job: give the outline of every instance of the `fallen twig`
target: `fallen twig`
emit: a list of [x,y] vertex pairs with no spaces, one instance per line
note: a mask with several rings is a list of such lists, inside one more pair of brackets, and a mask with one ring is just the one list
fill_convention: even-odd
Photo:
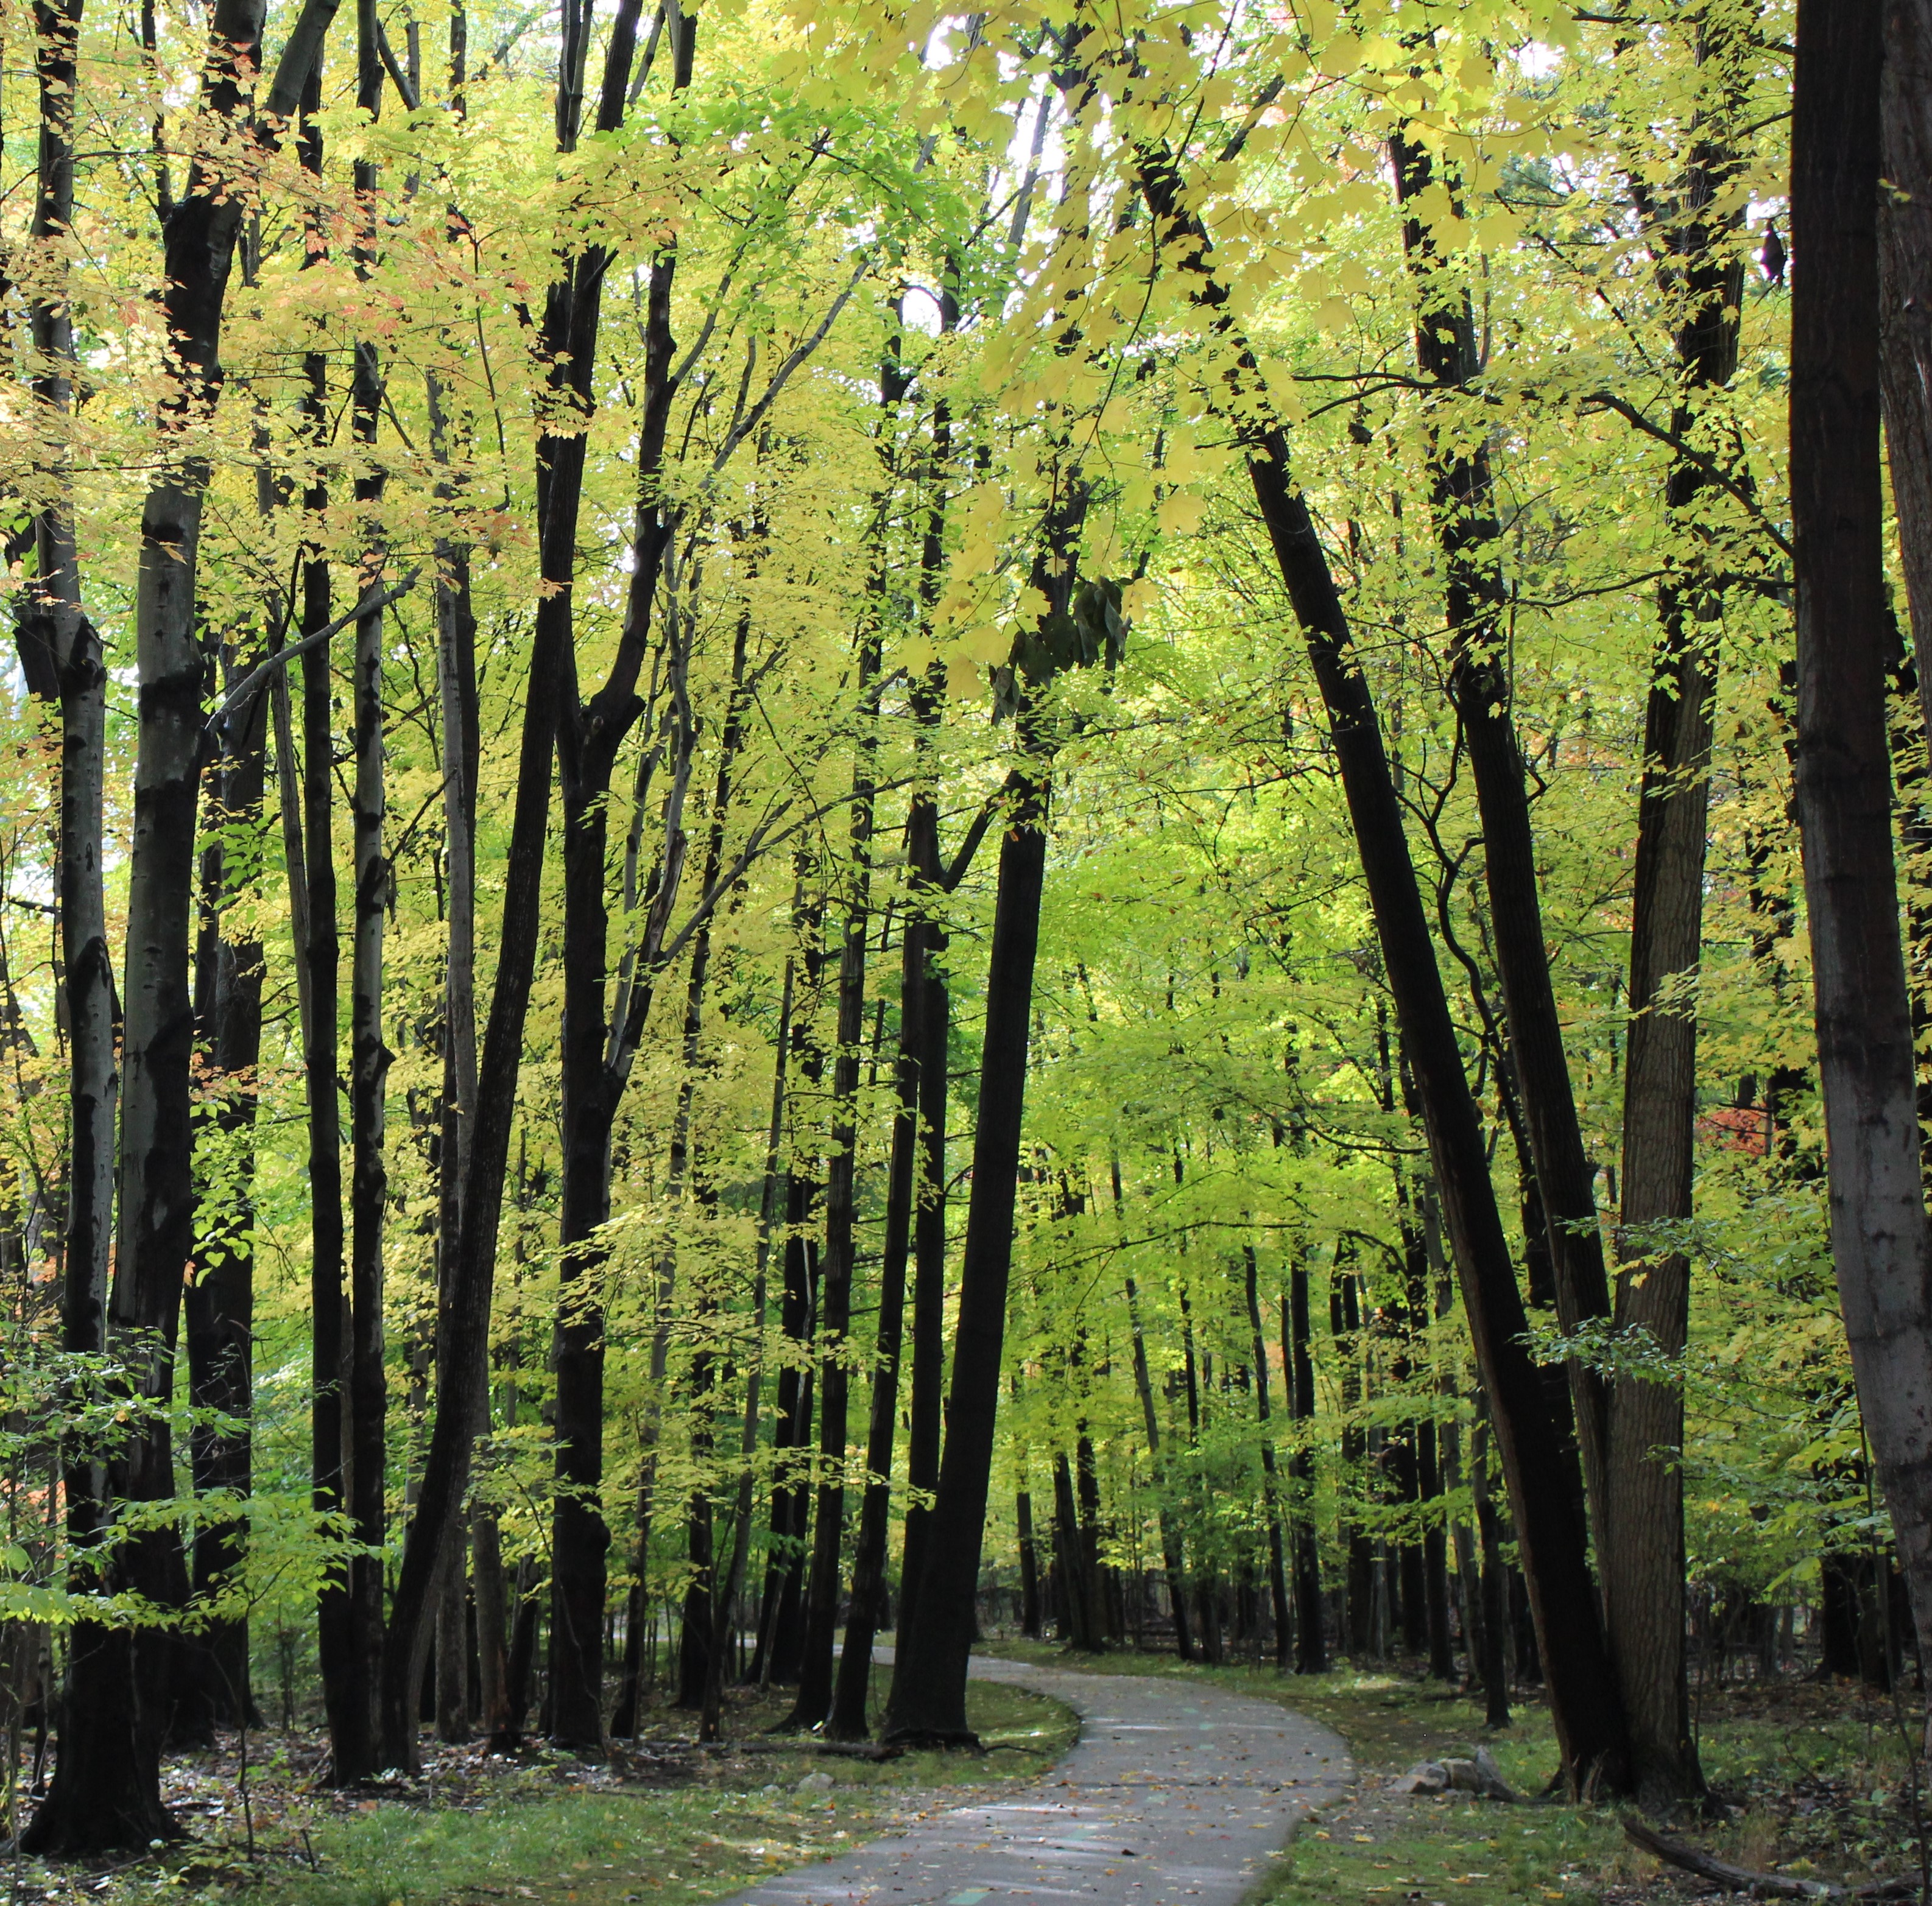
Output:
[[1801,1877],[1763,1872],[1738,1866],[1660,1833],[1633,1816],[1624,1816],[1621,1822],[1625,1835],[1633,1843],[1660,1860],[1735,1891],[1747,1893],[1756,1897],[1872,1901],[1909,1899],[1916,1896],[1921,1889],[1918,1878],[1896,1878],[1872,1881],[1852,1887]]

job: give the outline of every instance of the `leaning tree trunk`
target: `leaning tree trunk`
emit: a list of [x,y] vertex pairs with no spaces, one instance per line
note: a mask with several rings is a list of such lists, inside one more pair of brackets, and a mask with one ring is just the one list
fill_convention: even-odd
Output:
[[1880,328],[1877,244],[1882,37],[1877,6],[1799,0],[1791,166],[1794,273],[1790,402],[1791,477],[1798,648],[1797,810],[1801,827],[1820,1068],[1826,1112],[1833,1254],[1863,1417],[1892,1521],[1922,1650],[1932,1658],[1932,1269],[1922,1185],[1912,1020],[1898,913],[1886,710],[1892,629],[1886,592],[1880,429]]
[[[1620,1791],[1628,1782],[1628,1731],[1595,1602],[1580,1488],[1526,1342],[1528,1323],[1490,1174],[1487,1150],[1430,934],[1376,706],[1305,493],[1293,484],[1286,433],[1274,424],[1245,421],[1240,426],[1252,487],[1323,698],[1406,1053],[1412,1068],[1477,1356],[1492,1402],[1534,1610],[1566,1780],[1577,1788],[1594,1779],[1604,1791]],[[1188,215],[1183,268],[1195,280],[1194,299],[1235,347],[1243,381],[1252,378],[1252,358],[1234,334],[1207,232]],[[1180,181],[1165,154],[1142,154],[1140,184],[1156,220],[1170,225],[1179,214]],[[1252,400],[1228,393],[1245,412]]]

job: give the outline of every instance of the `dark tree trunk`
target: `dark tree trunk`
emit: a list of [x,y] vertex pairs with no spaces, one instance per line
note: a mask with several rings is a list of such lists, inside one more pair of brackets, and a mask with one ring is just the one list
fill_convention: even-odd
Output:
[[1318,1540],[1314,1519],[1314,1456],[1310,1442],[1316,1409],[1312,1369],[1308,1270],[1304,1259],[1298,1254],[1291,1269],[1289,1290],[1282,1304],[1282,1347],[1290,1418],[1298,1426],[1298,1446],[1288,1465],[1293,1490],[1290,1511],[1292,1566],[1296,1617],[1294,1671],[1303,1674],[1326,1672],[1328,1664]]
[[[1257,1255],[1252,1244],[1244,1246],[1244,1288],[1253,1363],[1257,1416],[1260,1428],[1275,1659],[1278,1669],[1286,1671],[1290,1657],[1294,1626],[1283,1551],[1282,1489],[1272,1435],[1267,1351],[1259,1302]],[[1284,1366],[1291,1422],[1294,1418],[1293,1366],[1291,1362]]]
[[1063,1599],[1064,1638],[1076,1649],[1084,1653],[1099,1653],[1105,1644],[1093,1618],[1095,1601],[1090,1569],[1082,1539],[1079,1518],[1071,1469],[1064,1451],[1055,1452],[1053,1469],[1054,1489],[1054,1547],[1055,1574]]
[[[1160,1426],[1154,1398],[1137,1292],[1131,1276],[1124,1280],[1132,1335],[1135,1379],[1156,1486],[1160,1491],[1157,1512],[1164,1570],[1178,1655],[1183,1661],[1193,1659],[1186,1608],[1184,1554],[1168,1500],[1160,1450]],[[1113,1167],[1117,1211],[1120,1204],[1118,1163]]]
[[[661,471],[674,383],[670,310],[677,250],[668,244],[652,260],[646,303],[645,388],[638,454],[640,492],[632,528],[632,564],[623,628],[608,679],[587,704],[579,701],[572,628],[561,632],[566,668],[558,727],[564,824],[565,999],[561,1092],[564,1132],[560,1301],[552,1355],[557,1380],[550,1639],[551,1734],[560,1744],[598,1751],[603,1744],[603,1635],[609,1532],[602,1508],[604,1358],[601,1227],[609,1218],[612,1132],[628,1067],[620,1045],[635,1036],[624,1026],[614,1041],[610,1020],[607,864],[608,801],[618,751],[642,709],[634,691],[649,640],[653,601],[672,524],[652,481]],[[551,294],[560,329],[570,339],[569,387],[575,406],[586,413],[593,405],[592,370],[608,251],[592,247]],[[606,62],[597,128],[608,133],[622,123],[640,0],[621,0]],[[673,16],[673,89],[689,84],[696,43],[694,16]],[[551,507],[567,511],[574,538],[584,452],[573,447],[566,481],[551,476]],[[657,943],[678,886],[668,839],[652,937]],[[658,948],[652,944],[643,957],[654,968]],[[655,1450],[646,1454],[646,1475],[655,1473]]]
[[[948,937],[936,919],[927,916],[920,922],[927,950],[922,997],[917,1117],[920,1137],[914,1230],[913,1345],[908,1418],[908,1489],[928,1497],[937,1489],[940,1468],[945,1374],[944,1319],[946,1260],[946,1122],[950,1087],[950,994],[944,964]],[[943,886],[938,806],[931,789],[922,785],[913,795],[906,825],[908,868],[922,891],[934,894]],[[905,1515],[901,1574],[899,1632],[908,1632],[914,1618],[932,1512],[924,1502],[909,1500]],[[928,682],[916,700],[916,712],[928,730],[939,719],[940,695]]]
[[[106,931],[102,867],[106,679],[100,638],[86,616],[64,452],[60,496],[37,517],[31,638],[22,627],[22,659],[34,691],[59,694],[62,727],[59,897],[62,984],[68,1015],[70,1149],[60,1346],[70,1356],[96,1356],[104,1348],[112,1209],[118,1012]],[[58,1716],[58,1795],[37,1811],[22,1840],[28,1851],[84,1849],[99,1830],[106,1845],[136,1845],[170,1830],[155,1773],[146,1767],[134,1701],[131,1638],[128,1632],[82,1622],[73,1629]],[[36,250],[63,247],[74,214],[73,105],[82,9],[79,0],[36,7],[34,55],[40,92],[40,145],[32,234]],[[70,1588],[98,1593],[104,1585],[95,1553],[106,1519],[105,1462],[76,1436],[60,1446]],[[70,305],[58,289],[30,306],[29,331],[44,367],[34,383],[38,401],[64,418],[72,411],[74,341]]]
[[[572,427],[543,432],[536,446],[540,565],[544,584],[536,607],[504,895],[497,972],[478,1074],[476,1111],[457,1254],[446,1290],[440,1292],[436,1345],[438,1409],[417,1504],[397,1575],[382,1668],[382,1739],[386,1760],[404,1770],[415,1765],[414,1695],[429,1638],[428,1614],[468,1483],[474,1443],[487,1417],[488,1329],[498,1225],[538,934],[551,769],[566,695],[574,700],[573,588],[586,439]],[[560,398],[573,415],[590,409],[598,324],[608,255],[594,247],[575,259],[549,290],[543,337]],[[635,41],[639,0],[621,0],[611,25],[596,124],[601,133],[621,124]],[[575,109],[566,110],[560,87],[560,142],[567,151],[576,141]],[[602,1590],[595,1628],[601,1683]],[[628,686],[616,699],[629,705]]]
[[[190,1461],[196,1493],[251,1492],[251,1435],[254,1122],[261,1038],[262,948],[254,939],[232,940],[224,930],[232,898],[230,870],[218,835],[203,850],[204,914],[197,953],[196,1018],[213,1080],[221,1082],[215,1123],[232,1147],[230,1186],[217,1211],[203,1210],[197,1275],[184,1293],[190,1406],[239,1425],[232,1431],[204,1417],[190,1432]],[[173,1734],[177,1739],[212,1740],[213,1727],[241,1725],[251,1714],[248,1623],[244,1617],[223,1620],[178,1640]],[[268,700],[259,697],[238,731],[224,737],[224,757],[212,781],[211,811],[217,826],[258,831],[262,820]],[[199,1530],[193,1550],[194,1587],[197,1595],[212,1595],[243,1559],[245,1525],[237,1520]]]
[[1486,1725],[1496,1728],[1510,1725],[1507,1650],[1509,1616],[1508,1573],[1503,1556],[1501,1521],[1491,1495],[1488,1471],[1486,1419],[1479,1416],[1471,1438],[1471,1481],[1481,1553],[1482,1655],[1480,1669],[1485,1694]]
[[1798,674],[1796,804],[1802,834],[1827,1146],[1834,1260],[1864,1422],[1900,1551],[1922,1653],[1932,1653],[1932,1295],[1920,1166],[1914,1053],[1893,854],[1886,695],[1893,636],[1886,595],[1879,410],[1880,340],[1877,246],[1882,38],[1879,7],[1799,0],[1792,133],[1793,297],[1790,429]]
[[866,1461],[866,1482],[855,1545],[850,1609],[826,1732],[833,1739],[866,1739],[872,1650],[886,1597],[890,1484],[897,1421],[907,1271],[917,1186],[920,1060],[925,1044],[924,1008],[932,932],[916,907],[908,910],[902,945],[899,1040],[896,1066],[897,1101],[891,1139]]
[[856,1242],[856,1095],[864,1023],[877,721],[876,682],[881,655],[878,634],[869,631],[862,639],[858,670],[860,730],[850,808],[849,890],[842,934],[832,1075],[831,1147],[826,1182],[824,1267],[816,1347],[818,1365],[820,1455],[814,1545],[807,1586],[805,1635],[798,1691],[788,1725],[806,1728],[818,1726],[830,1713],[844,1527],[850,1371],[847,1362]]
[[1932,4],[1927,0],[1885,0],[1882,173],[1890,187],[1882,197],[1880,225],[1881,367],[1885,432],[1921,703],[1928,730],[1932,730]]
[[[1354,1417],[1364,1401],[1361,1358],[1360,1306],[1355,1274],[1346,1268],[1345,1243],[1338,1243],[1330,1284],[1330,1324],[1340,1365],[1342,1422],[1341,1449],[1344,1476],[1353,1479],[1368,1474],[1368,1437]],[[1358,1518],[1344,1511],[1344,1531],[1348,1546],[1344,1613],[1346,1650],[1352,1661],[1367,1660],[1374,1647],[1374,1548]]]
[[[227,192],[221,170],[197,161],[165,222],[163,314],[169,346],[154,475],[143,503],[136,602],[138,736],[129,880],[117,1239],[108,1314],[110,1332],[138,1331],[154,1346],[135,1380],[146,1401],[169,1403],[184,1273],[192,1254],[194,1210],[191,1146],[192,1001],[189,980],[194,843],[202,750],[203,667],[195,607],[197,549],[207,467],[184,448],[184,432],[209,414],[220,387],[218,352],[226,286],[242,220],[242,195]],[[104,1689],[94,1671],[114,1674],[125,1659],[117,1644],[84,1653],[53,1788],[23,1838],[35,1853],[71,1855],[136,1844],[174,1832],[158,1792],[158,1748],[167,1720],[168,1638],[151,1630],[137,1635],[121,1686]],[[225,0],[212,10],[200,100],[212,121],[238,124],[248,109],[242,67],[260,65],[263,10],[258,0]],[[164,1527],[124,1543],[112,1571],[115,1584],[167,1605],[184,1599],[188,1575],[178,1530]],[[266,145],[275,136],[266,121],[293,115],[334,8],[333,0],[307,0],[279,62],[254,136]],[[130,1503],[165,1501],[175,1493],[171,1434],[164,1406],[155,1425],[129,1440],[109,1469],[112,1493]],[[78,1710],[98,1694],[101,1712],[82,1722]]]
[[[1647,708],[1633,914],[1615,1326],[1618,1336],[1646,1336],[1668,1357],[1680,1355],[1688,1334],[1690,1263],[1681,1251],[1658,1248],[1646,1227],[1687,1223],[1692,1215],[1697,1027],[1691,995],[1700,960],[1712,709],[1722,591],[1698,556],[1700,498],[1718,487],[1702,455],[1679,454],[1666,477],[1664,503],[1693,550],[1659,589],[1660,631]],[[1640,1793],[1657,1803],[1701,1794],[1704,1785],[1690,1725],[1684,1644],[1682,1386],[1625,1377],[1609,1388],[1599,1539],[1606,1616],[1630,1727]],[[1743,214],[1718,209],[1736,173],[1735,128],[1748,103],[1756,35],[1713,8],[1697,24],[1696,55],[1715,108],[1701,110],[1673,205],[1658,206],[1638,190],[1655,255],[1684,314],[1676,337],[1681,386],[1670,427],[1678,442],[1697,436],[1703,395],[1729,384],[1736,367],[1744,271],[1738,246]]]
[[1030,1493],[1023,1489],[1017,1493],[1016,1504],[1016,1525],[1022,1584],[1021,1620],[1022,1634],[1029,1639],[1040,1639],[1042,1624],[1040,1586],[1031,1500]]
[[957,1743],[974,1739],[965,1716],[964,1695],[995,1426],[1016,1202],[1034,974],[1045,867],[1047,772],[1031,764],[1019,776],[1002,844],[986,992],[987,1009],[969,1212],[955,1341],[946,1443],[911,1628],[901,1635],[888,1714],[886,1738]]
[[[391,1055],[382,1038],[382,1001],[388,870],[382,844],[386,809],[383,734],[382,611],[361,614],[355,624],[352,701],[354,772],[351,796],[353,885],[350,1088],[352,1149],[346,1497],[356,1542],[365,1550],[351,1560],[349,1573],[354,1648],[370,1688],[380,1684],[382,1641],[387,1392],[384,1368],[384,1222],[388,1192],[385,1127],[386,1074]],[[362,583],[370,589],[380,580],[382,542],[374,519],[385,484],[375,446],[383,394],[380,364],[374,344],[359,340],[354,346],[350,415],[358,467],[353,486],[358,529],[364,540]],[[380,117],[385,76],[379,48],[376,0],[358,0],[358,104],[372,123]],[[358,159],[352,172],[358,204],[372,213],[378,173],[372,160]],[[358,234],[355,268],[364,279],[374,266],[373,233]]]

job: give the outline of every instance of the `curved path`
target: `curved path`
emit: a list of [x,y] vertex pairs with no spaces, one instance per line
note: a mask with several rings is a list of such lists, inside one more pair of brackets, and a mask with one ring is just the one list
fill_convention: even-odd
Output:
[[1080,1739],[1066,1757],[1040,1782],[927,1817],[906,1834],[873,1842],[838,1860],[785,1874],[740,1896],[732,1906],[1051,1906],[1073,1900],[1093,1906],[1235,1906],[1262,1878],[1268,1854],[1282,1845],[1303,1818],[1353,1781],[1353,1770],[1339,1737],[1276,1704],[1173,1680],[1072,1672],[975,1656],[971,1674],[1045,1693],[1075,1709],[1082,1722]]

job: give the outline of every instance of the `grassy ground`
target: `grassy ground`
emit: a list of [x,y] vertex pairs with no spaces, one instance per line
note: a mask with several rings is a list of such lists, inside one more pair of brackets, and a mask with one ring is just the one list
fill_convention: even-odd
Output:
[[[1615,1810],[1540,1800],[1516,1806],[1454,1796],[1411,1797],[1392,1792],[1392,1782],[1418,1761],[1489,1748],[1512,1785],[1526,1796],[1540,1796],[1558,1765],[1550,1719],[1532,1695],[1518,1703],[1514,1725],[1492,1734],[1483,1726],[1483,1708],[1447,1686],[1382,1671],[1282,1677],[1267,1667],[1196,1667],[1159,1654],[1073,1657],[1052,1645],[1001,1641],[991,1653],[1098,1671],[1206,1678],[1229,1690],[1278,1701],[1327,1724],[1348,1741],[1360,1777],[1352,1796],[1312,1821],[1284,1854],[1255,1906],[1329,1906],[1334,1902],[1484,1905],[1556,1901],[1615,1906],[1702,1899],[1699,1882],[1659,1866],[1624,1839]],[[1907,1761],[1891,1704],[1844,1687],[1792,1681],[1746,1686],[1701,1698],[1698,1718],[1702,1761],[1724,1815],[1684,1819],[1680,1836],[1738,1865],[1853,1882],[1918,1869]]]
[[[916,1754],[878,1763],[820,1755],[812,1743],[769,1734],[787,1704],[782,1700],[734,1697],[725,1716],[726,1749],[700,1750],[689,1738],[690,1716],[656,1713],[637,1747],[598,1767],[538,1750],[512,1759],[461,1748],[426,1754],[423,1779],[340,1797],[314,1785],[314,1743],[306,1737],[256,1737],[250,1801],[257,1857],[250,1860],[234,1752],[180,1761],[169,1768],[170,1800],[192,1835],[184,1845],[113,1874],[23,1863],[16,1877],[14,1900],[104,1902],[104,1906],[164,1906],[251,1886],[272,1906],[696,1906],[784,1869],[832,1856],[960,1798],[963,1789],[1036,1778],[1078,1737],[1078,1721],[1062,1704],[1018,1689],[976,1683],[969,1691],[968,1715],[988,1752]],[[884,1695],[884,1675],[875,1677],[874,1704]]]

